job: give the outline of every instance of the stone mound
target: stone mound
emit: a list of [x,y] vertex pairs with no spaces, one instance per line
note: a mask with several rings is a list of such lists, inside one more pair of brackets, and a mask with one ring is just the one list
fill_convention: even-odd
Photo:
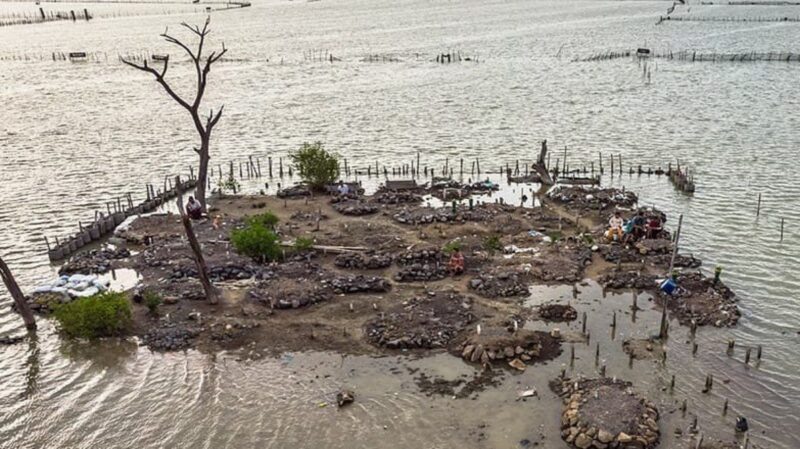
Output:
[[364,254],[356,253],[343,253],[335,257],[334,263],[337,267],[351,269],[380,269],[389,267],[392,263],[393,259],[392,255],[387,253]]
[[556,322],[566,322],[575,320],[577,317],[577,310],[570,305],[554,304],[547,304],[539,307],[538,311],[539,317],[547,321]]
[[469,287],[481,296],[489,298],[505,297],[526,296],[529,294],[529,288],[530,278],[527,274],[514,271],[499,271],[497,272],[485,272],[470,280]]
[[561,353],[560,340],[545,332],[520,329],[513,333],[502,327],[490,327],[482,329],[478,334],[477,327],[471,335],[453,349],[466,361],[484,364],[494,362],[506,361],[515,368],[524,369],[525,365],[553,359]]

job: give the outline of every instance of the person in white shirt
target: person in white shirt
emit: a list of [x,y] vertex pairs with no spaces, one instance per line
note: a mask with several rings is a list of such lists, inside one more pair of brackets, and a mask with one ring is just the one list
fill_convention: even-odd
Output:
[[623,229],[624,221],[619,211],[615,211],[614,215],[609,219],[609,228],[606,234],[606,238],[610,240],[621,240],[623,233]]

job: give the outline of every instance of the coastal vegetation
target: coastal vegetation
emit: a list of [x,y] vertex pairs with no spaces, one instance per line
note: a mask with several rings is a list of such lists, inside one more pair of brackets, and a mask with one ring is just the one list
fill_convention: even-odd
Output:
[[130,328],[132,324],[132,318],[131,305],[125,293],[108,292],[77,299],[67,303],[58,305],[54,308],[53,315],[58,323],[60,330],[70,337],[92,339],[103,337],[119,336],[125,334]]
[[312,190],[321,191],[329,184],[335,181],[339,175],[339,164],[338,157],[334,154],[325,150],[321,142],[304,143],[300,149],[291,155],[291,157],[299,174]]

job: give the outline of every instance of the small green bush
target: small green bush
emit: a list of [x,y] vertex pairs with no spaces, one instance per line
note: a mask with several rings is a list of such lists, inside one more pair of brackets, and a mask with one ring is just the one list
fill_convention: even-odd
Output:
[[503,246],[498,235],[487,236],[484,240],[483,245],[484,249],[490,252],[502,251]]
[[455,252],[456,251],[460,251],[462,248],[461,242],[457,241],[458,240],[454,240],[447,243],[443,246],[443,252],[447,254],[451,254]]
[[237,181],[232,177],[227,178],[229,179],[219,181],[218,186],[220,193],[223,194],[227,191],[230,191],[235,194],[242,189],[238,181]]
[[321,142],[316,142],[312,144],[304,143],[301,149],[291,155],[294,164],[301,178],[308,184],[311,189],[319,191],[324,190],[325,186],[335,181],[339,175],[339,163],[336,155],[325,150]]
[[279,259],[282,253],[280,247],[278,235],[271,229],[266,226],[262,220],[253,218],[249,220],[245,228],[233,230],[231,234],[231,241],[237,252],[252,258],[259,262],[273,261]]
[[294,249],[299,252],[307,251],[312,249],[314,245],[314,241],[312,238],[304,237],[296,237],[294,244]]
[[547,232],[547,234],[550,238],[552,242],[556,242],[562,239],[563,235],[561,231],[549,231],[551,232]]
[[83,298],[79,298],[68,303],[56,306],[53,313],[54,317],[59,324],[61,330],[70,337],[92,339],[102,337],[123,335],[132,325],[132,316],[130,303],[124,293],[117,293],[107,292]]
[[158,313],[158,308],[163,302],[161,295],[153,291],[144,291],[143,299],[144,297],[144,303],[150,313],[154,315]]
[[267,228],[274,231],[279,221],[278,217],[274,213],[270,212],[266,212],[248,218],[247,222],[250,224],[255,224],[260,225]]

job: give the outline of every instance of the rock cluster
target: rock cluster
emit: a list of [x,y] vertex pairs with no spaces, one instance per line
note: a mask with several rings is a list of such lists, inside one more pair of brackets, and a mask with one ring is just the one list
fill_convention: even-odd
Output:
[[614,188],[606,188],[604,189],[575,186],[568,187],[562,186],[549,193],[550,198],[561,203],[568,204],[571,209],[583,209],[602,210],[610,208],[627,208],[633,206],[638,202],[638,198],[635,193]]
[[399,191],[385,191],[376,193],[372,198],[372,201],[381,204],[417,204],[423,201],[421,196],[411,192]]
[[303,185],[296,185],[291,187],[290,187],[279,190],[276,195],[280,198],[285,198],[305,196],[311,196],[311,192],[309,188]]
[[353,200],[349,200],[334,204],[333,207],[336,211],[344,215],[355,216],[361,216],[373,214],[379,211],[379,207],[373,204],[361,201]]
[[633,392],[631,388],[631,383],[607,378],[572,381],[568,379],[555,383],[554,388],[564,399],[564,408],[561,418],[562,439],[572,446],[581,449],[603,449],[610,448],[633,449],[651,449],[657,446],[660,435],[658,424],[659,414],[656,406]]
[[713,325],[717,327],[733,326],[737,323],[741,314],[736,304],[735,295],[731,289],[724,285],[721,281],[715,284],[712,279],[706,277],[700,272],[680,273],[677,279],[678,290],[667,300],[668,307],[677,317],[682,324],[687,325],[693,320],[699,325]]
[[615,289],[630,289],[651,290],[657,288],[656,276],[638,271],[618,271],[614,270],[600,276],[599,282],[604,288]]
[[554,304],[547,304],[539,307],[538,311],[539,317],[547,321],[558,322],[574,321],[577,317],[577,310],[570,305]]
[[483,297],[491,298],[504,297],[527,296],[529,293],[529,283],[526,275],[517,272],[501,271],[496,273],[484,272],[469,281],[469,288],[475,291]]
[[67,275],[79,273],[82,274],[97,274],[104,273],[110,270],[112,261],[130,257],[131,253],[125,248],[114,249],[108,248],[96,249],[81,253],[73,257],[64,265],[59,270],[59,275]]
[[267,284],[266,286],[249,291],[249,296],[258,302],[269,306],[275,309],[296,309],[318,303],[330,299],[331,293],[329,289],[325,288],[315,287],[302,289],[284,290],[277,290],[272,288]]
[[154,350],[169,351],[185,349],[191,347],[195,338],[200,334],[198,330],[181,326],[175,323],[166,323],[161,327],[151,328],[143,337],[143,343]]
[[412,265],[404,267],[395,274],[394,280],[398,282],[424,282],[441,280],[447,277],[447,270],[445,266],[439,263],[417,263]]
[[[215,266],[208,269],[208,274],[210,279],[215,282],[230,280],[247,279],[253,277],[254,273],[252,267],[241,266],[231,263],[220,266]],[[170,279],[197,278],[199,274],[194,266],[176,266],[169,275]]]
[[503,361],[508,362],[510,366],[524,371],[526,364],[554,358],[560,353],[560,341],[544,332],[520,329],[515,332],[501,327],[489,327],[475,332],[455,349],[465,361],[484,364]]
[[385,279],[380,277],[358,275],[356,276],[348,276],[336,277],[327,281],[322,281],[323,285],[327,285],[331,287],[335,293],[351,293],[368,292],[381,293],[389,291],[390,287],[390,283]]
[[434,348],[444,348],[467,326],[475,320],[470,300],[456,293],[430,292],[426,295],[412,298],[394,306],[389,310],[368,321],[365,326],[365,333],[369,341],[373,344],[391,349]]
[[362,254],[358,253],[343,253],[335,257],[334,264],[338,267],[352,269],[380,269],[389,267],[392,263],[393,259],[392,255],[387,253]]
[[440,249],[436,248],[426,248],[428,249],[411,250],[403,252],[396,257],[396,261],[398,265],[410,265],[422,263],[436,263],[444,261],[446,255]]

